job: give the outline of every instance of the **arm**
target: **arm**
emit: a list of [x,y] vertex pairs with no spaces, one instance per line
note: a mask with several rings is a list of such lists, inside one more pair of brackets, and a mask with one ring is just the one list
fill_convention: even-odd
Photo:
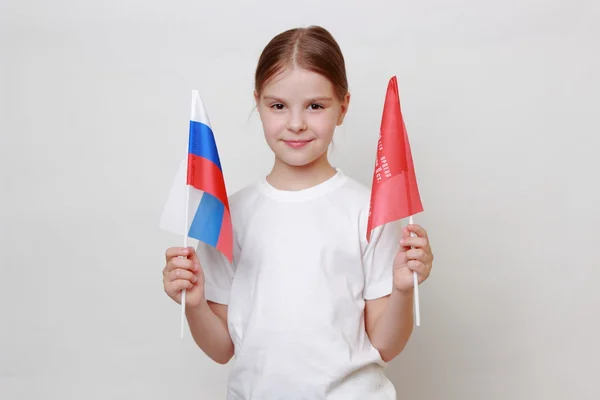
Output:
[[384,362],[389,362],[399,354],[403,350],[409,339],[413,329],[413,295],[410,291],[406,293],[393,289],[392,293],[388,296],[373,300],[366,301],[365,312],[366,330],[372,344],[379,351]]
[[[414,293],[413,272],[417,273],[419,284],[428,278],[432,268],[433,256],[426,231],[418,225],[409,225],[403,229],[402,238],[400,242],[401,247],[393,261],[393,282],[392,291],[390,295],[376,299],[366,301],[365,308],[365,324],[368,335],[374,347],[378,349],[383,360],[388,362],[397,356],[405,347],[413,330],[413,307]],[[412,232],[415,236],[411,237]]]
[[230,337],[227,325],[227,306],[204,300],[195,308],[186,307],[186,315],[192,336],[196,344],[213,360],[221,364],[225,364],[233,357],[234,351],[234,347]]
[[197,345],[212,359],[217,362],[223,364],[227,363],[233,355],[234,347],[229,334],[227,323],[227,306],[207,301],[205,294],[205,276],[194,248],[184,248],[174,247],[167,249],[166,256],[167,263],[163,271],[164,290],[172,299],[181,304],[182,290],[186,288],[186,315],[192,336]]

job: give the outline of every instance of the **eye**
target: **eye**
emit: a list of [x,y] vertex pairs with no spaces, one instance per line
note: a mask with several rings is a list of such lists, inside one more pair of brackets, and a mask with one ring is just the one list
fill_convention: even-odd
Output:
[[279,103],[278,103],[271,105],[271,108],[278,110],[282,110],[284,108],[283,104]]
[[323,108],[323,106],[319,104],[314,103],[309,106],[311,110],[323,109],[321,108]]

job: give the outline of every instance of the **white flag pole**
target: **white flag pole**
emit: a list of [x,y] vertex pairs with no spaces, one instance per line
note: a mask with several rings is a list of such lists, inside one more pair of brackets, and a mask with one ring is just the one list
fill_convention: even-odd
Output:
[[[190,191],[189,186],[190,185],[186,184],[186,189],[185,212],[185,224],[183,232],[184,232],[184,248],[188,248],[188,230],[189,208],[189,203]],[[184,331],[185,315],[186,295],[186,291],[185,287],[182,291],[181,302],[181,332],[180,336],[183,338]]]
[[[413,273],[414,294],[415,310],[416,326],[420,326],[420,312],[419,301],[418,278],[417,274],[414,270]],[[413,225],[413,217],[412,214],[409,218],[409,224]],[[416,236],[413,231],[412,233],[411,231],[411,237],[415,237]]]

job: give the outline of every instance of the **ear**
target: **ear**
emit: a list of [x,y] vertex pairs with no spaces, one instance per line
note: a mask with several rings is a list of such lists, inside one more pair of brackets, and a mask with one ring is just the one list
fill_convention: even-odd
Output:
[[255,109],[257,112],[260,118],[262,119],[261,111],[259,105],[259,101],[260,99],[258,94],[255,90],[253,93],[253,95],[255,102]]
[[256,90],[253,93],[255,104],[255,109],[261,118],[262,118],[261,112],[260,101],[260,97]]
[[339,126],[343,123],[345,116],[346,116],[350,101],[350,94],[348,91],[344,97],[343,101],[341,103],[341,111],[338,117],[337,124],[337,126]]

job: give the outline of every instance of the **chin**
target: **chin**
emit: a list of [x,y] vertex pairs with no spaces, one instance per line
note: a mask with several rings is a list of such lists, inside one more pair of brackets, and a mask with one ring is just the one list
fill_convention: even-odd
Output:
[[284,154],[284,156],[278,157],[281,161],[290,166],[295,167],[304,167],[309,165],[313,163],[317,160],[318,156],[317,158],[297,157],[291,157],[287,156],[287,158]]
[[292,152],[285,151],[276,153],[276,157],[281,161],[290,166],[297,167],[305,167],[315,163],[320,159],[321,159],[324,153],[304,152]]

